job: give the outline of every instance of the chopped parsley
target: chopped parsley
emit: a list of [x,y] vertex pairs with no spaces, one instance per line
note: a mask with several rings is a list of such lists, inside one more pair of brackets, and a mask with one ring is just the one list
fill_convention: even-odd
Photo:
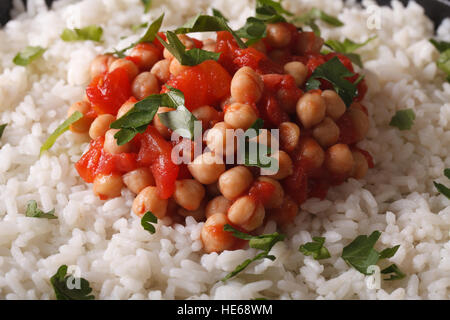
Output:
[[[445,185],[438,183],[434,181],[434,185],[438,191],[449,199],[450,199],[450,189],[445,186]],[[444,170],[444,174],[449,180],[450,178],[450,168],[448,168]]]
[[433,39],[429,40],[436,48],[439,51],[440,55],[436,63],[437,63],[438,68],[445,72],[447,76],[447,81],[450,82],[450,42],[441,41],[437,41]]
[[42,56],[46,50],[46,49],[43,48],[39,46],[28,46],[20,52],[15,56],[13,60],[14,64],[21,66],[26,66],[33,62],[35,60]]
[[30,200],[27,205],[26,214],[27,217],[37,218],[56,219],[58,217],[54,215],[55,211],[55,208],[50,211],[45,213],[40,209],[38,208],[37,203],[35,200]]
[[176,132],[181,136],[185,138],[193,140],[194,138],[194,124],[197,120],[193,114],[183,105],[179,105],[176,110],[163,113],[161,113],[158,115],[161,122],[168,128]]
[[145,213],[141,220],[141,224],[143,228],[151,234],[154,234],[156,231],[155,227],[156,226],[152,225],[157,223],[157,217],[151,212],[149,211]]
[[391,274],[389,278],[388,278],[383,279],[387,281],[398,280],[403,279],[406,275],[400,270],[396,264],[393,264],[382,270],[381,271],[382,274]]
[[95,299],[94,295],[91,295],[92,289],[88,281],[82,278],[75,278],[71,275],[67,275],[67,271],[68,269],[67,265],[63,265],[57,270],[56,274],[51,277],[50,281],[53,287],[57,300],[93,300]]
[[5,129],[7,125],[8,124],[1,124],[0,127],[0,138],[2,137]]
[[324,44],[336,52],[340,53],[344,55],[349,58],[352,62],[362,68],[363,64],[361,58],[359,54],[354,53],[354,51],[364,46],[376,38],[375,36],[362,43],[357,43],[347,38],[342,42],[335,40],[327,40]]
[[311,10],[304,14],[293,19],[292,22],[296,24],[305,25],[309,26],[318,37],[321,33],[317,23],[316,25],[316,20],[320,20],[330,25],[335,27],[339,27],[345,25],[339,19],[333,16],[327,14],[323,11],[316,8],[312,8]]
[[313,242],[309,242],[300,246],[299,251],[305,255],[310,256],[311,256],[316,260],[326,259],[331,257],[331,256],[328,250],[324,245],[326,239],[323,237],[313,237]]
[[99,26],[92,25],[79,29],[78,28],[72,29],[65,28],[60,36],[63,41],[69,42],[76,41],[91,40],[96,42],[100,42],[103,34],[103,29]]
[[397,111],[395,115],[392,118],[389,124],[391,126],[396,127],[401,131],[405,130],[409,130],[413,127],[414,121],[416,117],[415,112],[411,109],[405,109],[403,110]]
[[150,9],[152,4],[152,0],[141,0],[142,4],[143,2],[144,8],[144,13],[148,13]]

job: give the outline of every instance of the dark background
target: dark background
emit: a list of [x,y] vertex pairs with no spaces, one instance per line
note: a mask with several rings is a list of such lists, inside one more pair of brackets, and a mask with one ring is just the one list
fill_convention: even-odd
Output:
[[[436,26],[446,17],[450,17],[450,0],[415,0],[424,7],[428,16],[434,21]],[[11,4],[12,0],[0,0],[0,24],[5,24],[9,19],[9,12],[11,8]],[[390,2],[390,0],[378,0],[377,2],[384,5],[388,5]],[[45,0],[50,7],[53,0]],[[401,0],[401,2],[406,3],[409,1],[407,0]],[[22,0],[22,1],[26,2],[26,0]]]

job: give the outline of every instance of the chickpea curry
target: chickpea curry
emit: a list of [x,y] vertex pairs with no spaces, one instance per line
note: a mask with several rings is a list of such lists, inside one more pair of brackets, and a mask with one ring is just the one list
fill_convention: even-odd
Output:
[[[317,33],[304,31],[283,19],[262,22],[264,29],[259,38],[249,32],[235,32],[228,27],[223,17],[201,15],[189,24],[172,32],[159,32],[162,20],[152,24],[143,38],[128,49],[98,56],[92,61],[90,70],[92,81],[87,88],[85,99],[72,105],[68,112],[69,116],[78,111],[84,116],[71,124],[70,131],[89,134],[92,140],[88,149],[75,166],[83,181],[93,184],[93,192],[102,199],[119,197],[124,186],[136,195],[132,207],[133,212],[141,217],[149,211],[158,218],[170,217],[172,221],[179,222],[189,215],[199,221],[206,221],[200,234],[206,252],[218,252],[240,248],[246,243],[223,229],[227,224],[242,232],[253,234],[268,220],[273,220],[281,227],[293,222],[301,205],[309,198],[325,198],[330,187],[338,185],[350,178],[361,179],[374,164],[370,154],[356,145],[367,136],[369,128],[368,111],[361,102],[367,90],[366,84],[347,56],[336,52],[321,53],[324,41]],[[248,129],[261,118],[263,125],[258,135],[270,135],[269,129],[279,129],[279,150],[270,155],[278,161],[278,172],[263,175],[264,169],[254,166],[224,164],[223,158],[236,152],[234,141],[228,141],[225,131],[229,129]],[[195,143],[190,139],[171,139],[174,127],[167,126],[168,115],[176,111],[201,122],[203,131],[209,130],[201,142],[204,152],[186,164],[175,164],[171,158],[173,147]],[[215,31],[215,36],[203,41],[190,37],[189,32]],[[184,98],[182,108],[176,106],[174,92],[181,92]],[[125,117],[128,123],[139,123],[132,127],[123,125]],[[152,103],[153,108],[145,108],[146,103]]]

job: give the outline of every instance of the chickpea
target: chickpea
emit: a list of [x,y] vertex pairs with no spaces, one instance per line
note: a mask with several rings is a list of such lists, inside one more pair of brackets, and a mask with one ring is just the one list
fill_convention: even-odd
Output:
[[265,214],[264,206],[260,203],[255,201],[252,197],[248,196],[244,196],[237,199],[231,206],[228,211],[228,218],[232,223],[241,227],[247,231],[252,231],[261,226],[263,222]]
[[218,196],[208,202],[205,213],[207,218],[217,213],[227,214],[228,210],[230,207],[232,203],[233,202],[229,200],[223,196]]
[[299,146],[299,150],[301,157],[307,161],[309,165],[312,169],[316,169],[321,167],[324,161],[325,154],[323,150],[320,146],[314,139],[310,138],[306,138],[301,141]]
[[360,109],[354,107],[350,107],[347,111],[347,113],[349,116],[351,120],[352,124],[354,130],[353,131],[355,135],[356,142],[361,141],[365,138],[369,130],[369,125],[370,127],[368,116]]
[[129,172],[123,175],[123,181],[129,190],[136,194],[138,194],[145,188],[149,186],[155,186],[155,181],[150,169],[143,167]]
[[137,67],[141,70],[150,70],[155,63],[159,60],[161,54],[159,50],[153,44],[149,43],[140,43],[134,47],[131,51],[129,55],[131,57],[138,58],[132,61],[136,61]]
[[229,125],[235,129],[241,129],[245,130],[252,126],[254,122],[259,118],[254,108],[249,105],[240,103],[234,103],[226,108],[224,116],[224,121]]
[[326,108],[326,115],[328,116],[335,121],[341,117],[345,112],[346,110],[346,106],[344,102],[340,96],[333,90],[324,90],[321,95],[324,100],[325,100]]
[[182,64],[176,59],[172,59],[172,60],[170,63],[169,70],[171,75],[177,76],[180,74],[184,71],[189,69],[189,66],[180,65]]
[[282,149],[289,152],[293,151],[297,146],[299,142],[300,134],[300,128],[295,123],[289,122],[284,122],[279,125],[279,129],[280,143]]
[[117,58],[116,58],[111,55],[99,55],[91,62],[90,69],[90,73],[92,78],[94,78],[103,74],[107,72],[110,66]]
[[134,106],[136,102],[131,100],[128,100],[120,107],[117,113],[117,114],[116,118],[118,119],[122,117],[131,110]]
[[226,109],[226,107],[234,103],[235,102],[233,98],[230,96],[223,98],[220,103],[220,107],[222,111]]
[[269,45],[273,47],[278,48],[286,47],[290,43],[292,38],[289,30],[285,25],[278,23],[276,24],[268,24],[267,27],[267,37],[266,39]]
[[340,129],[332,119],[328,117],[324,117],[326,118],[319,124],[315,126],[313,130],[313,134],[314,138],[318,141],[320,145],[324,147],[328,147],[336,143],[339,139],[340,133]]
[[158,111],[153,120],[153,125],[157,130],[164,138],[169,140],[171,136],[171,130],[164,125],[161,121],[158,115],[158,114],[172,111],[176,110],[174,108],[164,107],[159,107]]
[[282,226],[286,226],[292,223],[297,215],[299,210],[297,203],[287,196],[283,200],[282,207],[270,210],[269,214],[269,218],[275,221],[278,225]]
[[188,168],[193,177],[198,181],[203,184],[210,184],[214,183],[218,180],[220,176],[225,170],[225,165],[222,158],[210,152],[206,152],[199,156],[194,159],[194,161],[188,164]]
[[141,100],[153,94],[159,94],[160,90],[158,81],[156,77],[152,73],[148,72],[142,72],[133,80],[131,88],[132,88],[132,92],[133,96],[140,100]]
[[299,35],[297,39],[296,48],[296,52],[297,54],[302,56],[307,54],[308,53],[320,53],[321,48],[323,45],[324,41],[322,38],[315,35],[314,32],[300,32]]
[[177,180],[175,183],[175,190],[173,196],[176,203],[187,210],[194,211],[198,209],[202,201],[205,196],[206,191],[202,184],[197,181],[193,179],[185,179],[183,180]]
[[133,202],[132,207],[133,212],[138,216],[142,216],[149,211],[153,213],[158,219],[162,219],[166,216],[168,205],[168,199],[162,199],[159,197],[157,188],[154,186],[148,186],[139,192]]
[[212,107],[205,105],[207,106],[202,106],[192,111],[192,113],[196,118],[198,120],[202,121],[202,124],[203,128],[208,128],[210,124],[211,123],[220,121],[220,116],[218,111]]
[[296,111],[296,107],[298,100],[295,96],[292,95],[292,90],[284,88],[279,88],[276,94],[280,107],[287,113],[290,114],[295,115]]
[[325,164],[328,170],[332,173],[343,176],[348,175],[351,171],[354,165],[354,161],[352,153],[349,148],[347,144],[336,144],[331,147],[326,151],[325,160]]
[[95,194],[103,199],[113,198],[121,195],[121,190],[123,186],[122,177],[116,174],[111,174],[109,175],[99,175],[94,179],[93,186],[93,190]]
[[89,136],[94,140],[99,137],[105,135],[105,134],[110,128],[110,124],[115,121],[115,117],[113,115],[107,114],[102,114],[97,117],[92,123],[89,130]]
[[264,84],[260,75],[257,74],[254,70],[249,67],[241,67],[235,74],[232,79],[231,84],[231,95],[233,99],[237,102],[244,103],[256,103],[260,100],[264,88]]
[[221,213],[216,213],[218,214],[214,214],[207,219],[202,229],[201,233],[201,237],[205,251],[208,253],[215,252],[221,252],[225,250],[231,249],[234,245],[236,240],[235,239],[231,232],[224,231],[224,226],[230,223],[226,215]]
[[261,176],[257,180],[257,182],[262,182],[269,183],[274,186],[275,189],[270,198],[266,199],[263,199],[263,204],[266,209],[272,209],[281,207],[283,203],[284,196],[284,192],[283,188],[279,182],[278,181],[271,178]]
[[119,68],[120,68],[124,69],[127,73],[129,80],[132,81],[138,75],[139,71],[138,67],[131,61],[126,59],[116,59],[111,65],[109,69],[109,72],[111,72]]
[[207,40],[203,41],[203,45],[202,50],[213,52],[215,52],[216,46],[216,41],[212,39],[205,39]]
[[89,118],[85,116],[89,111],[91,107],[90,103],[86,101],[80,101],[71,105],[71,106],[68,110],[67,115],[70,116],[77,111],[82,113],[83,117],[77,121],[70,125],[69,129],[73,132],[80,133],[84,133],[88,131],[90,127],[93,120],[92,118]]
[[120,129],[109,129],[105,134],[105,139],[103,149],[104,147],[104,150],[111,154],[115,154],[126,153],[130,151],[131,147],[130,143],[127,143],[123,145],[119,146],[114,136],[119,130]]
[[199,222],[205,219],[205,203],[204,200],[196,210],[190,211],[182,207],[178,208],[177,210],[177,214],[185,218],[189,216],[193,217],[197,222]]
[[308,129],[319,123],[324,119],[326,110],[326,106],[323,98],[319,94],[313,93],[306,93],[298,100],[296,109],[298,118],[306,129]]
[[289,176],[293,173],[293,164],[292,160],[286,152],[280,150],[271,156],[277,161],[278,161],[278,170],[276,173],[272,173],[269,169],[261,169],[261,175],[265,175],[272,178],[277,180],[281,180]]
[[218,184],[219,189],[226,199],[233,200],[249,189],[250,186],[253,181],[253,176],[250,170],[244,166],[237,166],[233,168],[226,171],[219,177]]
[[160,83],[164,83],[168,81],[170,77],[170,60],[164,59],[163,59],[154,64],[150,72],[154,75],[156,76]]
[[360,179],[364,178],[367,173],[368,169],[368,163],[366,158],[361,152],[357,151],[352,151],[352,155],[354,160],[354,165],[351,172],[351,176],[356,179]]
[[[209,149],[218,155],[230,155],[235,153],[236,145],[233,141],[227,141],[227,130],[233,130],[233,128],[228,124],[224,122],[217,122],[208,132],[206,138],[206,143]],[[229,131],[228,137],[235,136]]]
[[302,63],[297,61],[293,61],[284,65],[284,71],[295,79],[296,85],[299,87],[303,86],[307,77],[308,70],[306,66]]

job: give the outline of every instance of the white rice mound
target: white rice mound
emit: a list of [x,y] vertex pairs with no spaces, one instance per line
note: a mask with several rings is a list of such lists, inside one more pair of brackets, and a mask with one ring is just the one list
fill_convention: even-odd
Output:
[[[230,18],[232,27],[240,26],[254,11],[254,1],[206,0],[155,0],[151,11],[145,15],[140,0],[60,0],[50,12],[45,8],[44,0],[29,1],[29,11],[24,13],[19,1],[15,1],[14,18],[0,32],[0,123],[9,123],[0,144],[0,299],[55,299],[49,279],[61,265],[77,266],[93,288],[96,299],[249,299],[259,297],[275,299],[450,299],[450,201],[435,190],[433,181],[450,184],[443,174],[444,168],[450,167],[450,85],[435,64],[438,53],[428,41],[433,35],[433,26],[421,7],[412,1],[407,7],[394,0],[391,7],[375,7],[373,1],[364,1],[364,7],[335,0],[287,0],[283,2],[290,11],[300,13],[314,6],[339,17],[346,25],[340,28],[331,28],[319,22],[324,38],[349,39],[360,42],[376,34],[378,38],[361,49],[369,91],[364,102],[370,112],[371,126],[368,138],[360,145],[373,154],[376,165],[362,181],[353,180],[332,189],[324,202],[313,198],[304,204],[293,225],[286,229],[287,241],[276,244],[271,253],[278,258],[254,263],[237,277],[223,283],[219,280],[244,260],[255,255],[255,249],[203,254],[200,236],[202,225],[187,217],[185,225],[170,226],[167,221],[160,222],[153,236],[141,228],[140,221],[130,210],[133,194],[123,189],[122,197],[103,201],[94,196],[91,185],[85,184],[77,175],[74,165],[88,145],[88,138],[65,133],[50,151],[39,159],[39,148],[51,132],[62,122],[71,103],[82,99],[83,91],[89,80],[88,68],[92,58],[112,47],[123,47],[136,38],[131,29],[132,25],[151,20],[166,12],[165,29],[178,26],[194,15],[211,7],[217,8]],[[342,249],[358,235],[369,234],[375,230],[383,231],[376,249],[401,245],[395,256],[382,264],[395,263],[408,275],[400,281],[381,281],[381,288],[368,289],[365,276],[347,265],[341,257]],[[101,45],[91,42],[64,43],[59,36],[64,27],[81,27],[99,23],[104,29],[104,41]],[[297,251],[300,244],[311,241],[312,236],[324,236],[332,258],[318,261]],[[38,45],[48,48],[43,57],[26,68],[14,65],[12,61],[14,55],[28,45]],[[412,108],[418,116],[411,131],[401,131],[388,125],[396,110]],[[44,211],[56,209],[57,220],[25,218],[26,203],[33,198]],[[450,18],[439,27],[438,37],[450,42]],[[381,29],[369,30],[367,21],[374,13],[379,15]],[[275,223],[269,222],[261,232],[275,232]]]

